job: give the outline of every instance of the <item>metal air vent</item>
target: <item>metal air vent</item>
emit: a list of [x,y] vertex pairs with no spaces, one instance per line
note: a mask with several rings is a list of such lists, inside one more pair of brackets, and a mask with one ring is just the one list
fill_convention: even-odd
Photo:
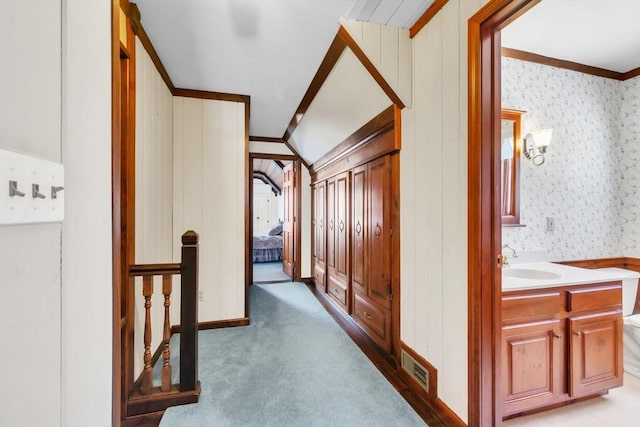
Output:
[[426,368],[422,366],[406,352],[403,349],[401,352],[401,366],[428,394],[429,390],[429,373]]

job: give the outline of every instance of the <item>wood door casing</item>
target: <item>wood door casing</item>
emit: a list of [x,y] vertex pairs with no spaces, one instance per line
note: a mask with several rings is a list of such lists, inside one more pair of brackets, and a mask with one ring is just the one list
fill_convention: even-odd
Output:
[[622,385],[623,376],[622,323],[621,311],[617,310],[609,312],[579,316],[569,318],[569,355],[570,359],[569,378],[569,393],[572,398],[586,396],[605,389]]
[[507,415],[551,403],[558,398],[563,391],[563,353],[562,349],[564,344],[563,333],[560,320],[555,319],[537,322],[504,326],[502,330],[503,366],[502,364],[503,380],[504,414]]
[[291,163],[283,168],[283,195],[284,211],[283,234],[283,251],[282,255],[283,267],[283,272],[292,278],[294,277],[295,255],[295,210],[295,188],[296,184],[295,179],[295,163]]
[[327,203],[326,216],[327,231],[326,234],[326,263],[327,269],[331,269],[335,268],[335,246],[336,242],[335,235],[335,198],[336,190],[335,180],[328,181],[326,190],[327,192],[326,205]]
[[367,295],[373,302],[386,309],[391,309],[391,303],[391,241],[390,212],[391,194],[390,190],[391,180],[390,156],[387,155],[368,163],[368,200],[367,207],[368,221],[367,256],[369,263],[369,271],[367,283]]

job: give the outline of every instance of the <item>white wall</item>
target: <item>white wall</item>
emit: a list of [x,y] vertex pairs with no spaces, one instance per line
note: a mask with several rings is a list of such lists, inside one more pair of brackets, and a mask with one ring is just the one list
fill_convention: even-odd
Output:
[[[623,224],[621,220],[621,209],[637,199],[637,190],[627,183],[631,194],[622,198],[619,189],[628,181],[623,174],[623,168],[633,175],[638,157],[630,164],[637,140],[633,133],[634,121],[637,125],[638,108],[630,101],[626,119],[620,120],[623,96],[631,100],[633,91],[623,91],[624,82],[510,58],[502,58],[502,108],[523,110],[522,134],[542,128],[553,128],[553,137],[543,165],[535,166],[523,156],[521,160],[520,189],[521,222],[527,227],[502,227],[503,243],[508,243],[517,250],[548,249],[552,261],[617,257],[623,256]],[[546,217],[554,217],[555,225],[554,231],[545,231]],[[635,227],[628,227],[629,236],[624,238],[632,246],[630,240]],[[620,125],[628,137],[620,138]],[[635,224],[631,217],[627,224]],[[626,160],[628,168],[621,167]]]
[[[136,132],[135,225],[135,260],[137,264],[164,263],[173,262],[173,230],[172,215],[173,193],[173,97],[150,57],[136,36]],[[140,373],[143,365],[144,301],[142,294],[142,279],[136,280],[135,342],[135,377]],[[162,341],[164,313],[163,307],[162,278],[156,276],[152,301],[152,335],[151,352],[155,351]],[[177,279],[172,294],[179,294],[179,283]],[[173,318],[170,323],[179,324],[179,318]]]
[[622,206],[621,211],[621,222],[623,227],[622,238],[622,248],[624,256],[640,258],[640,218],[638,214],[640,207],[640,159],[640,76],[621,83],[623,96],[619,118],[620,146],[618,152],[621,159],[621,164],[623,179],[619,194]]
[[467,420],[467,261],[467,55],[467,21],[482,5],[482,0],[450,0],[413,40],[413,107],[402,111],[401,188],[401,339],[438,369],[438,396],[463,420]]
[[[2,274],[2,297],[0,301],[0,323],[3,327],[0,374],[0,423],[4,425],[37,425],[60,426],[61,422],[61,279],[60,275],[61,223],[36,225],[0,226],[0,270]],[[44,2],[0,1],[0,53],[3,63],[0,69],[0,147],[56,162],[61,162],[61,109],[60,105],[61,73],[61,1]]]
[[[62,423],[63,427],[110,426],[112,404],[112,260],[111,175],[111,2],[95,0],[63,0],[62,76],[62,159],[65,166],[65,217],[62,240]],[[52,418],[42,403],[30,409],[29,416],[39,414],[45,417],[44,423],[20,423],[16,425],[52,425]],[[52,398],[39,388],[41,378],[31,383],[30,393],[36,393],[46,401]],[[49,354],[48,349],[41,344],[29,347],[33,353]],[[41,7],[48,2],[34,2]]]
[[174,262],[180,261],[180,237],[188,228],[200,233],[200,269],[199,288],[204,299],[199,306],[199,318],[200,322],[244,317],[245,297],[244,256],[245,244],[244,223],[245,213],[244,208],[245,162],[248,156],[245,141],[245,103],[174,97],[174,218]]
[[407,29],[373,23],[345,19],[341,17],[340,22],[364,52],[394,91],[408,108],[412,106],[412,43]]
[[291,155],[295,154],[284,144],[280,143],[260,142],[256,141],[249,141],[249,152],[251,153],[270,154]]

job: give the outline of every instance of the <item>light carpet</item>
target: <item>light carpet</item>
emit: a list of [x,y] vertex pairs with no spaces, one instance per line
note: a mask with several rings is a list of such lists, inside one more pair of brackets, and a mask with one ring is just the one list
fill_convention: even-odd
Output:
[[278,262],[258,263],[253,263],[253,282],[272,282],[279,281],[284,282],[293,280],[283,272],[283,265],[281,261]]
[[[162,419],[160,427],[239,426],[381,426],[425,426],[424,422],[380,373],[323,308],[303,283],[289,283],[250,286],[250,310],[251,326],[203,331],[199,332],[199,373],[202,389],[199,403],[169,408]],[[174,335],[171,345],[177,352],[178,335]],[[179,366],[175,359],[172,366]]]

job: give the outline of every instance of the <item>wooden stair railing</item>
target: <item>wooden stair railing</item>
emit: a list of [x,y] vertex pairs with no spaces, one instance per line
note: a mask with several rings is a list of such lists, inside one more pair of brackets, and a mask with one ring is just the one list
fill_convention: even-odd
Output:
[[[142,277],[142,294],[144,298],[145,319],[144,330],[144,367],[139,379],[135,382],[132,375],[127,380],[131,386],[127,400],[126,417],[133,417],[162,411],[169,407],[198,402],[201,384],[198,380],[197,304],[198,286],[198,234],[191,230],[184,233],[182,237],[182,254],[181,263],[133,265],[129,266],[129,276],[133,287],[135,277]],[[151,314],[154,276],[162,276],[162,292],[164,299],[163,339],[160,345],[162,360],[161,385],[153,387],[153,371],[151,345],[152,337]],[[170,348],[171,329],[170,312],[173,275],[181,275],[180,312],[180,375],[178,384],[172,384]],[[130,322],[129,333],[133,337],[133,322]]]

